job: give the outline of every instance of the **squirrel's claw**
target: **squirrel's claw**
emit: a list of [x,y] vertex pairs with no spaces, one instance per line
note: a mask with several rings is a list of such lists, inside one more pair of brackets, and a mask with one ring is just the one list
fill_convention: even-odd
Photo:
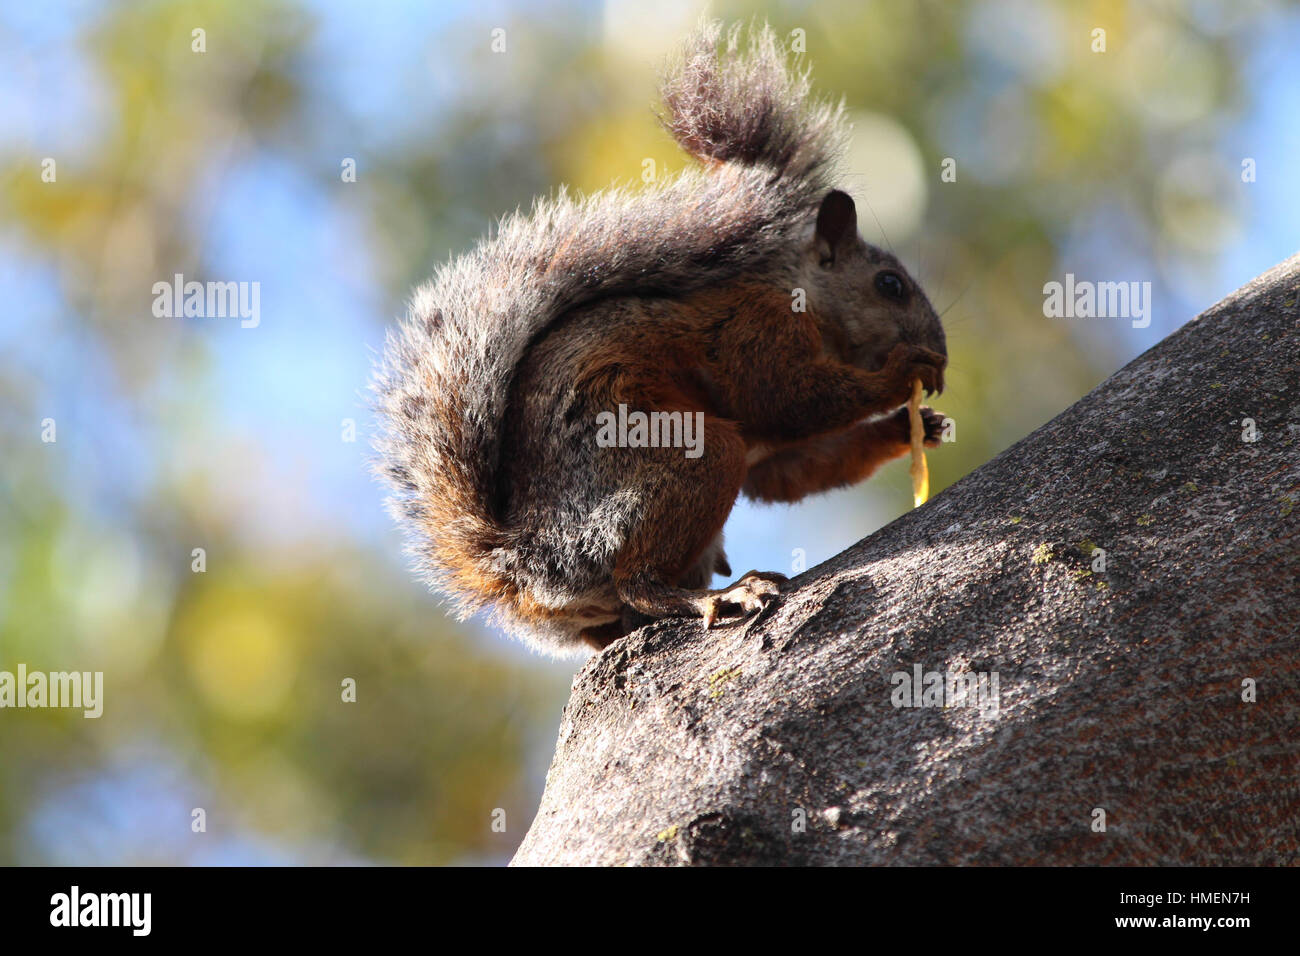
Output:
[[[920,411],[924,433],[923,443],[926,448],[937,448],[941,443],[946,416],[928,406],[921,406]],[[899,410],[896,420],[901,433],[901,440],[904,445],[910,444],[911,433],[910,418],[907,407]]]
[[702,616],[705,629],[711,629],[722,615],[730,616],[734,614],[739,618],[747,617],[762,610],[766,604],[780,593],[780,584],[789,579],[779,573],[751,571],[730,587],[708,594],[702,602]]

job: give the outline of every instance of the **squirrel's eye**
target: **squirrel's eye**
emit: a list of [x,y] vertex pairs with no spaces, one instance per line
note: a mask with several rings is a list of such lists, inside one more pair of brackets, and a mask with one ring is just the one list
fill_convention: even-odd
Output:
[[900,301],[904,296],[905,287],[901,278],[896,272],[885,271],[878,274],[875,278],[875,286],[878,291],[887,298]]

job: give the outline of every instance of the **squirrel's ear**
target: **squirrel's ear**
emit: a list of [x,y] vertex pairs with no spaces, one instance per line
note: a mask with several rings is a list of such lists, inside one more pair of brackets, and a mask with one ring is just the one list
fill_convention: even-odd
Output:
[[817,216],[815,240],[822,266],[832,265],[841,251],[856,237],[857,229],[856,209],[853,199],[845,192],[833,189],[824,197]]

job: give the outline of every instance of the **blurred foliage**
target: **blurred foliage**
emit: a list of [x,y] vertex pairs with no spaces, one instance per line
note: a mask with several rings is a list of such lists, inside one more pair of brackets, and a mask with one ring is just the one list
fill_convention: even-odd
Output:
[[[528,659],[451,622],[399,565],[392,533],[358,534],[338,512],[377,508],[327,501],[322,522],[297,518],[292,504],[311,495],[257,464],[276,456],[275,439],[228,426],[222,412],[235,398],[218,334],[151,316],[152,284],[180,272],[190,279],[227,278],[216,238],[229,176],[272,160],[350,229],[340,261],[360,262],[373,308],[365,342],[344,342],[359,357],[434,263],[481,237],[495,217],[566,181],[585,190],[639,178],[646,156],[664,173],[683,163],[647,108],[661,46],[694,22],[693,8],[649,10],[632,3],[478,11],[468,4],[440,17],[419,54],[378,58],[387,85],[349,97],[348,34],[331,6],[274,0],[95,3],[79,9],[70,49],[94,81],[84,129],[53,154],[33,136],[0,141],[0,247],[29,284],[20,314],[8,312],[0,368],[0,669],[104,670],[107,704],[99,721],[57,710],[0,712],[0,862],[439,862],[504,860],[532,817],[569,670]],[[766,16],[783,35],[802,29],[819,90],[844,95],[851,109],[890,116],[921,156],[923,218],[889,238],[946,312],[952,366],[942,408],[960,422],[959,442],[931,456],[932,480],[938,491],[1079,397],[1137,347],[1113,326],[1109,338],[1041,318],[1043,282],[1102,262],[1119,278],[1172,279],[1212,259],[1235,199],[1194,175],[1170,176],[1187,157],[1214,157],[1219,135],[1246,107],[1236,66],[1243,38],[1273,15],[1269,4],[1235,3],[1230,11],[1121,0],[1042,2],[840,2],[714,5],[720,17]],[[1,36],[20,95],[36,115],[48,108],[27,71],[44,51],[19,33]],[[361,375],[312,384],[349,400],[365,385]],[[410,29],[394,11],[358,44]],[[488,28],[505,24],[510,54],[488,53]],[[338,454],[336,436],[325,437],[303,472]],[[940,161],[958,156],[960,185],[939,183]],[[1092,54],[1088,32],[1103,23],[1111,49]],[[358,182],[340,184],[339,159],[357,159]],[[40,182],[41,159],[58,157],[57,183]],[[259,208],[238,210],[250,235],[261,230]],[[190,833],[192,808],[206,808],[208,833]],[[58,442],[39,441],[44,417],[58,420]],[[357,472],[364,468],[362,441],[343,450]],[[207,54],[190,51],[193,27],[206,29]],[[192,548],[206,548],[208,571],[191,572]],[[356,679],[358,702],[341,702],[340,682]],[[494,808],[507,811],[507,833],[490,829]],[[252,373],[239,385],[257,396],[267,384]],[[888,508],[907,507],[903,474]],[[286,368],[303,361],[292,347],[276,358]],[[320,263],[322,284],[338,264]]]

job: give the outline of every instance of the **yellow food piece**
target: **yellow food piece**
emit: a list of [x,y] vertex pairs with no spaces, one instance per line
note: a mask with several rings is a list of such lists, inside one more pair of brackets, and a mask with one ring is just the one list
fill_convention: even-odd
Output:
[[910,472],[915,508],[927,501],[929,496],[929,484],[928,467],[924,450],[924,426],[920,412],[923,388],[920,378],[914,381],[912,396],[908,404],[910,423],[911,461]]

